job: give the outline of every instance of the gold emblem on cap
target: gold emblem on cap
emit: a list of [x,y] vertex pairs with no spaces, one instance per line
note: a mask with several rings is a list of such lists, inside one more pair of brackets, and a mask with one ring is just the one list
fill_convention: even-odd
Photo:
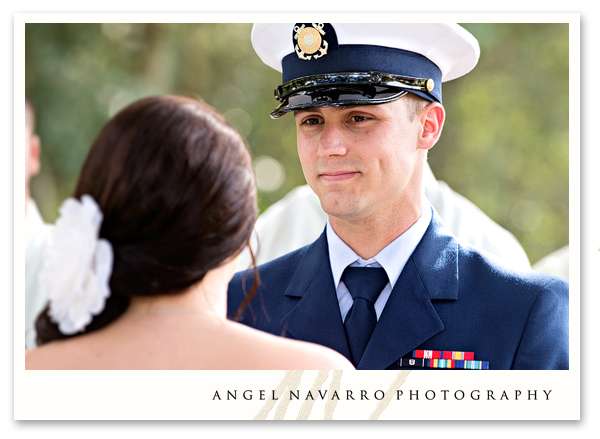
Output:
[[426,82],[426,87],[427,91],[431,92],[434,88],[434,83],[433,79],[428,79]]
[[[317,24],[312,22],[312,26],[305,27],[305,25],[295,27],[294,29],[295,33],[294,38],[298,42],[295,47],[295,50],[299,58],[304,60],[317,59],[327,54],[328,42],[321,37],[326,34],[323,30],[324,24],[321,23]],[[314,53],[319,52],[319,55]]]
[[298,32],[298,45],[300,49],[304,52],[309,55],[316,53],[319,49],[321,45],[321,36],[317,30],[313,27],[307,27]]

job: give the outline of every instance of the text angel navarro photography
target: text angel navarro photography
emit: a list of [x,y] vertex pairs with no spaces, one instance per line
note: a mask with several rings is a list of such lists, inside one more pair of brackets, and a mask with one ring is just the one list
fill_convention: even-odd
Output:
[[[277,394],[276,390],[257,390],[248,389],[244,390],[215,390],[212,397],[212,401],[224,401],[281,400],[287,400],[291,401],[298,400],[321,400],[332,401],[336,400],[356,401],[381,400],[386,399],[386,392],[382,390],[336,390],[331,392],[327,390],[304,391],[299,389],[293,390],[289,389],[281,394]],[[495,401],[550,401],[552,394],[552,390],[526,389],[494,390],[490,389],[454,390],[445,389],[433,390],[396,390],[391,398],[400,401],[441,400],[445,401],[478,400]]]

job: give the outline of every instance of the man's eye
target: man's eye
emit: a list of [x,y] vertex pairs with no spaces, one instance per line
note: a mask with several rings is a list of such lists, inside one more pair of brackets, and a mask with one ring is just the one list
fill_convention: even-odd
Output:
[[355,115],[351,117],[351,121],[354,122],[362,122],[368,119],[367,118],[367,117],[360,115]]
[[319,123],[319,119],[315,118],[309,118],[305,120],[304,120],[303,124],[310,125],[317,125]]

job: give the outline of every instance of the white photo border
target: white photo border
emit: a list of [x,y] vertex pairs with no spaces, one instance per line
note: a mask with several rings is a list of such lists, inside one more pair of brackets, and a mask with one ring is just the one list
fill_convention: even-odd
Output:
[[[307,420],[319,420],[328,417],[339,420],[579,420],[580,412],[580,179],[580,17],[578,13],[458,14],[317,14],[321,21],[375,21],[441,21],[489,23],[516,22],[569,23],[570,65],[569,187],[570,203],[570,371],[438,371],[434,373],[423,371],[398,372],[394,371],[343,372],[344,393],[333,407],[317,397],[310,408],[305,397],[322,378],[321,391],[335,389],[335,372],[307,371],[295,374],[289,371],[24,371],[24,321],[24,293],[24,264],[14,263],[14,327],[14,419],[21,420],[251,420],[266,414],[265,419],[296,419],[308,410]],[[302,21],[303,14],[282,14],[128,14],[27,14],[14,15],[14,97],[25,95],[24,74],[25,22],[48,22],[187,22],[243,23],[257,21]],[[22,149],[14,147],[14,261],[24,261],[22,216],[24,208]],[[297,379],[300,399],[286,403],[281,399],[269,403],[269,396],[283,384],[290,386]],[[15,144],[24,137],[22,119],[14,117]],[[14,114],[24,114],[24,101],[14,98]],[[380,399],[380,392],[393,396],[390,400]],[[352,389],[354,399],[347,398],[346,389]],[[361,400],[361,391],[366,392],[366,398]]]

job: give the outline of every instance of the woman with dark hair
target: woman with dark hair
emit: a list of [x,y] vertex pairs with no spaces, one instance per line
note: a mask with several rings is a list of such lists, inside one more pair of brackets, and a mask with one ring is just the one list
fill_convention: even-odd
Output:
[[[82,170],[74,195],[62,205],[40,279],[49,285],[50,303],[36,321],[39,348],[26,352],[26,369],[351,369],[352,365],[342,356],[328,348],[273,336],[226,319],[226,296],[228,284],[235,270],[238,253],[248,244],[257,215],[255,183],[249,154],[240,135],[210,106],[192,99],[174,96],[161,96],[140,100],[125,108],[107,123],[94,142]],[[254,293],[255,287],[248,294],[248,301]]]

